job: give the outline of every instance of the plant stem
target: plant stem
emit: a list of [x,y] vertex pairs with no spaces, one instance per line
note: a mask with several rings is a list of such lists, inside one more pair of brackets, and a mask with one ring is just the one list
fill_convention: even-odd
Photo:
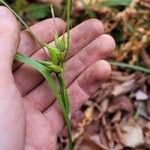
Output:
[[112,65],[120,67],[125,68],[131,69],[136,71],[140,71],[145,73],[150,74],[150,68],[146,68],[141,66],[135,65],[125,64],[127,63],[116,62],[110,61],[109,63]]
[[63,100],[64,104],[64,105],[68,114],[69,114],[69,102],[68,95],[66,90],[65,85],[62,74],[58,73],[60,74],[57,74],[57,78],[59,82],[60,87],[60,91],[64,101]]
[[71,124],[69,118],[69,99],[67,91],[65,85],[63,77],[63,75],[59,73],[58,75],[57,73],[57,78],[59,82],[60,87],[60,91],[62,98],[64,106],[66,110],[67,116],[66,124],[68,129],[69,141],[69,148],[68,146],[69,150],[72,150],[72,137]]
[[71,12],[71,8],[72,0],[67,0],[67,42],[66,55],[67,55],[68,50],[70,46],[69,42],[70,44],[70,24],[71,24],[70,20]]

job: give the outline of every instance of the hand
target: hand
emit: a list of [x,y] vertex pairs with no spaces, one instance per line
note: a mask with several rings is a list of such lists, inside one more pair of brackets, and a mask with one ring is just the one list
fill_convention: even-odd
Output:
[[[4,7],[0,7],[0,74],[0,139],[0,149],[7,150],[19,150],[23,149],[32,150],[52,150],[56,149],[56,140],[60,133],[64,127],[64,124],[62,114],[46,82],[38,72],[28,66],[17,63],[14,64],[12,74],[12,66],[14,57],[17,50],[22,53],[35,59],[47,59],[46,55],[40,47],[34,40],[30,34],[26,31],[20,32],[16,19],[8,9]],[[111,69],[109,64],[104,59],[111,53],[115,46],[114,40],[108,35],[104,34],[103,24],[99,21],[95,19],[91,19],[77,26],[71,30],[71,44],[65,66],[65,72],[64,76],[70,99],[70,111],[71,115],[87,100],[111,74]],[[52,43],[54,35],[53,22],[52,18],[36,24],[30,28],[33,31],[40,41],[47,43]],[[65,23],[60,19],[56,18],[55,28],[59,35],[65,32]]]

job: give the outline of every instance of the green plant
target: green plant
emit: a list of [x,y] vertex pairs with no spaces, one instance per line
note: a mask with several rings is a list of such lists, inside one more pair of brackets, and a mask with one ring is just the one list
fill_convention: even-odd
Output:
[[104,6],[111,7],[124,6],[128,6],[131,2],[133,0],[107,0],[103,1],[99,4],[102,4]]
[[146,74],[150,74],[150,68],[146,68],[138,65],[133,65],[125,63],[118,62],[110,61],[109,63],[114,66],[117,66],[123,68],[132,70],[136,71],[140,71],[146,73]]
[[[30,58],[18,53],[16,55],[15,60],[19,61],[28,65],[29,65],[35,69],[40,72],[47,81],[52,91],[56,98],[61,109],[63,114],[64,120],[68,129],[69,137],[69,145],[68,149],[71,150],[72,148],[72,143],[71,126],[69,118],[69,101],[68,96],[63,77],[64,64],[67,53],[69,48],[70,32],[70,20],[71,2],[72,4],[71,0],[66,0],[66,8],[67,28],[67,36],[66,41],[64,35],[60,40],[58,37],[57,33],[55,33],[55,38],[54,36],[55,42],[55,47],[50,46],[49,44],[41,43],[30,29],[17,13],[13,10],[10,7],[7,3],[2,0],[0,0],[4,5],[10,9],[17,18],[27,29],[32,35],[35,39],[40,45],[46,53],[45,49],[49,50],[48,51],[48,54],[50,57],[48,61],[41,61],[33,60]],[[55,74],[59,84],[59,88],[58,90],[56,86],[54,80],[51,75],[52,73]]]

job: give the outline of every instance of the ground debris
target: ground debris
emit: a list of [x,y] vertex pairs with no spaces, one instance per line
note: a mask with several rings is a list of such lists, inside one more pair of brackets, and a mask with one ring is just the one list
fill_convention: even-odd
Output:
[[[138,73],[129,74],[128,72],[122,72],[116,71],[118,72],[113,72],[111,79],[107,82],[103,84],[99,90],[82,106],[80,110],[81,111],[77,116],[81,119],[79,123],[73,126],[73,135],[74,149],[78,150],[81,149],[91,150],[95,149],[104,150],[109,150],[111,149],[116,150],[120,150],[131,147],[134,150],[140,150],[140,148],[145,149],[150,147],[150,112],[149,89],[147,85],[149,81],[149,76],[145,76],[144,74]],[[121,87],[126,85],[130,86],[126,89]],[[117,94],[114,94],[114,90],[115,92],[117,86]],[[80,113],[81,118],[78,116]],[[129,82],[130,84],[125,84]]]
[[144,144],[144,139],[143,132],[140,126],[133,124],[135,125],[127,125],[127,124],[121,127],[121,128],[123,132],[123,139],[122,139],[125,146],[129,147],[134,148],[140,145]]

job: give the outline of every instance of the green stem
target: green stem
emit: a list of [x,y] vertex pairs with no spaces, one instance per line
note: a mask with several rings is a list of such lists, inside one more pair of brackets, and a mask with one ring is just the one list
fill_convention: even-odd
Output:
[[73,149],[72,136],[71,124],[69,118],[68,118],[66,122],[66,125],[68,129],[68,133],[69,141],[68,149],[71,150]]
[[150,68],[145,68],[141,66],[135,65],[125,64],[127,63],[116,62],[110,61],[109,63],[112,65],[124,68],[127,68],[132,70],[139,71],[149,74],[150,74]]
[[67,55],[68,50],[70,46],[69,42],[70,44],[70,27],[71,21],[70,23],[71,10],[72,0],[67,0],[67,42],[66,55]]
[[44,76],[48,83],[52,91],[56,98],[56,99],[58,102],[60,106],[61,110],[63,113],[63,115],[66,121],[67,114],[66,116],[67,113],[65,107],[64,107],[62,98],[60,94],[59,94],[57,89],[55,83],[52,78],[49,74],[50,73],[46,73],[45,75],[44,73]]
[[63,77],[63,75],[59,73],[58,75],[57,73],[57,78],[59,82],[60,87],[60,91],[62,98],[64,106],[66,110],[67,116],[66,124],[68,129],[69,139],[69,148],[68,146],[69,150],[72,150],[72,137],[71,124],[69,118],[69,99],[67,91],[65,85]]
[[63,98],[63,102],[67,112],[69,115],[69,100],[68,95],[66,90],[64,81],[62,76],[59,72],[59,74],[57,74],[57,78],[59,82],[60,87],[60,91]]

